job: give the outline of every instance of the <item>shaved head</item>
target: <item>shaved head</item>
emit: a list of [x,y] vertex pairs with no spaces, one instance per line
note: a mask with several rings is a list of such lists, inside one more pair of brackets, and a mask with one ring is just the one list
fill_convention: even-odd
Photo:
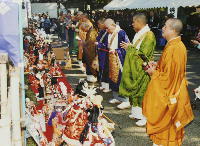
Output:
[[103,24],[104,24],[104,23],[106,19],[104,18],[100,18],[98,21],[98,23]]
[[115,26],[116,25],[113,19],[107,18],[109,19],[106,19],[104,23],[107,27],[113,25]]
[[105,29],[106,27],[104,23],[106,19],[104,18],[102,18],[98,20],[98,28],[101,29]]
[[180,34],[182,30],[183,26],[182,22],[181,21],[181,20],[175,18],[172,18],[168,19],[165,23],[165,24],[162,29],[162,36],[168,41],[174,38],[174,37],[178,37]]
[[141,13],[137,14],[133,16],[133,21],[138,21],[143,24],[146,25],[147,23],[147,19],[145,14]]
[[106,19],[104,23],[104,24],[107,29],[108,34],[109,33],[113,33],[116,28],[117,25],[115,24],[114,20],[109,18],[110,19]]
[[171,18],[167,20],[169,23],[170,28],[175,31],[178,35],[180,34],[183,28],[183,25],[181,20],[175,18]]
[[145,14],[141,13],[137,14],[133,16],[133,21],[132,25],[134,30],[136,31],[134,32],[138,32],[145,27],[147,23],[147,19]]

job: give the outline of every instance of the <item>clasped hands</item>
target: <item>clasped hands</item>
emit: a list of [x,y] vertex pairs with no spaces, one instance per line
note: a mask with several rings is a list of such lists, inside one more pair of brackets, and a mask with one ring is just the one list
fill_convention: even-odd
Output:
[[127,49],[130,44],[131,46],[131,43],[129,42],[127,43],[122,41],[120,44],[120,47],[125,49],[126,50]]
[[151,61],[149,61],[148,64],[148,69],[144,72],[147,72],[150,76],[153,75],[154,71],[155,71],[157,66],[157,62]]

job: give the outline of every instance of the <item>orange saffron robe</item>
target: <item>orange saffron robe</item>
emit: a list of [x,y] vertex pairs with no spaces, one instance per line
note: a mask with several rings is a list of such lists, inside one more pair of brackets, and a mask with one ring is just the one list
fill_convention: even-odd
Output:
[[194,116],[192,110],[190,102],[190,98],[188,93],[186,75],[186,71],[187,53],[185,45],[182,42],[180,36],[168,42],[160,59],[156,70],[151,77],[151,80],[149,84],[143,100],[143,113],[147,119],[147,133],[150,137],[150,138],[155,144],[165,146],[181,146],[183,141],[184,133],[184,127],[193,120]]

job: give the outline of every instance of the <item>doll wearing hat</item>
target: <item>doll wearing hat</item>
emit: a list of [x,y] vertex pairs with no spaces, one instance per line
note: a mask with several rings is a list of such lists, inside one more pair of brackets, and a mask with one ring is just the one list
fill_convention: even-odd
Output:
[[63,120],[63,108],[67,107],[66,106],[66,105],[65,101],[57,101],[55,104],[55,109],[52,113],[49,119],[48,124],[49,125],[51,126],[52,124],[53,128],[53,142],[54,142],[56,146],[58,145],[58,146],[63,142],[62,137],[63,131],[65,127],[66,121]]

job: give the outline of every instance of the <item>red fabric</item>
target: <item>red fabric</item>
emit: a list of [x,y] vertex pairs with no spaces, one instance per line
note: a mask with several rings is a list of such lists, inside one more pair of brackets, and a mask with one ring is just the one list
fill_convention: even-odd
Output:
[[[59,82],[63,82],[67,88],[67,92],[69,93],[74,90],[72,88],[71,86],[67,80],[65,76],[60,67],[57,68],[57,69],[61,74],[63,76],[57,79],[58,84],[56,85],[59,85]],[[35,75],[28,75],[28,78],[29,82],[31,85],[29,86],[34,93],[38,93],[38,90],[36,84],[34,83],[36,80],[36,79]],[[48,142],[51,142],[53,138],[53,127],[48,125],[46,122],[46,132],[44,132],[45,137],[47,138]],[[36,109],[36,112],[40,110],[42,110],[42,109],[44,105],[44,100],[40,100],[36,106],[35,111]],[[54,71],[54,69],[52,69],[52,74]],[[59,119],[61,123],[61,116]]]
[[37,111],[42,110],[42,109],[44,105],[44,100],[37,101],[38,105],[37,103],[36,108]]
[[31,90],[35,93],[38,93],[38,90],[34,84],[33,84],[36,79],[37,78],[33,75],[28,75],[28,79],[30,84],[32,84],[30,86]]
[[45,137],[47,138],[48,142],[51,142],[53,138],[53,127],[48,125],[46,122],[46,132],[44,132]]
[[67,88],[67,92],[70,93],[72,91],[72,87],[71,86],[67,80],[66,77],[61,77],[57,79],[58,84],[59,86],[59,82],[63,82]]
[[60,65],[58,69],[59,71],[63,77],[62,78],[58,78],[58,82],[63,82],[67,88],[68,92],[69,93],[73,91],[73,90],[71,86],[67,80],[65,76],[65,75],[61,69]]
[[65,131],[64,129],[64,133],[66,136],[67,137],[71,139],[79,140],[81,134],[84,129],[86,124],[87,124],[88,120],[88,116],[86,111],[84,110],[80,113],[75,121],[70,120],[74,118],[77,113],[75,109],[80,110],[81,110],[80,106],[78,106],[74,105],[68,112],[67,116],[66,114],[66,119],[71,119],[67,121]]

